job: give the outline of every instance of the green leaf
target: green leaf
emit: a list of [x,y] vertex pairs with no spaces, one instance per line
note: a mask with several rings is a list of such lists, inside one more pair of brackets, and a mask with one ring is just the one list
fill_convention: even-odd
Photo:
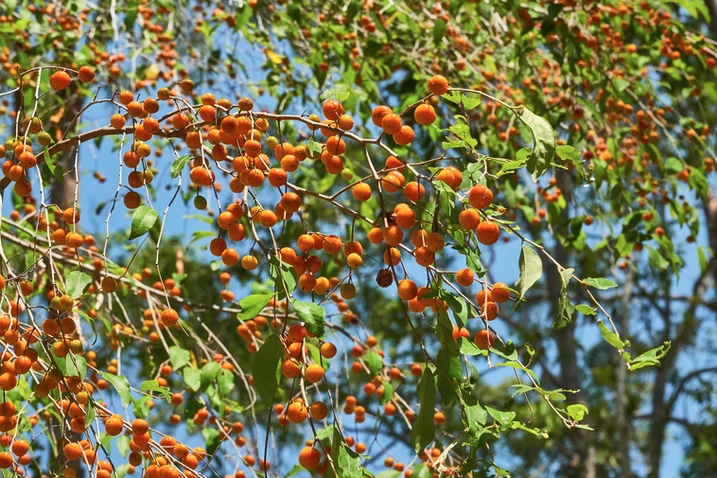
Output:
[[229,370],[222,368],[219,373],[217,377],[218,390],[219,390],[221,396],[224,397],[228,396],[234,388],[234,376]]
[[604,339],[611,345],[618,350],[622,350],[625,348],[625,344],[620,340],[619,336],[610,330],[608,328],[600,319],[598,322],[598,326]]
[[424,464],[415,465],[412,469],[413,473],[411,478],[430,478],[433,476],[430,469]]
[[349,4],[348,8],[346,10],[346,14],[347,24],[349,24],[361,10],[363,2],[359,0],[352,0]]
[[335,429],[334,425],[329,425],[328,427],[321,429],[317,430],[316,435],[318,440],[327,444],[330,444],[326,441],[335,434]]
[[221,367],[219,363],[212,361],[210,361],[203,366],[200,370],[200,378],[202,387],[207,387],[218,375],[221,369]]
[[123,463],[125,464],[120,464],[116,469],[115,474],[117,478],[125,478],[129,472],[129,469],[131,465],[128,463]]
[[572,163],[577,169],[583,177],[588,177],[585,167],[584,163],[579,154],[572,146],[566,145],[557,146],[556,153],[557,156],[564,161]]
[[183,155],[174,160],[170,168],[170,174],[172,179],[176,179],[181,173],[183,169],[186,165],[193,157],[192,155]]
[[133,31],[138,13],[139,5],[139,0],[129,0],[125,6],[125,16],[124,21],[125,29],[130,32]]
[[67,292],[73,299],[77,299],[82,296],[92,282],[92,277],[89,275],[81,271],[73,271],[66,277],[66,284]]
[[314,157],[320,155],[322,151],[322,149],[323,143],[316,142],[313,138],[309,138],[308,144],[309,154],[310,152],[310,157]]
[[224,404],[220,396],[219,392],[217,388],[214,384],[209,384],[205,386],[202,386],[212,407],[218,410],[223,408]]
[[323,307],[312,302],[306,302],[297,300],[293,300],[292,303],[299,319],[304,322],[307,330],[318,338],[323,338],[325,326],[325,311]]
[[671,346],[671,342],[665,341],[662,346],[651,349],[632,360],[629,364],[630,371],[635,371],[648,366],[660,366],[660,359],[664,357],[669,351]]
[[190,363],[190,352],[183,348],[175,345],[169,348],[169,356],[172,367],[175,371],[177,371],[186,365]]
[[411,442],[416,453],[420,453],[434,439],[435,431],[435,426],[434,419],[436,396],[436,388],[433,373],[428,367],[425,366],[422,377],[418,385],[417,391],[420,401],[420,407],[419,412],[410,434]]
[[606,290],[612,288],[617,287],[617,284],[611,280],[603,278],[587,278],[582,281],[587,285],[601,290]]
[[473,306],[469,306],[467,302],[461,297],[459,295],[448,293],[440,289],[439,294],[441,299],[446,301],[456,319],[460,326],[461,325],[465,324],[470,317],[475,317]]
[[217,235],[215,231],[195,231],[192,235],[192,237],[190,241],[190,245],[202,239],[209,237],[216,237],[216,234]]
[[444,405],[451,405],[456,398],[455,388],[462,377],[461,359],[454,347],[446,347],[444,344],[439,351],[436,361],[437,368],[443,373],[437,373],[437,387],[442,399]]
[[399,478],[401,477],[401,473],[397,471],[391,470],[384,470],[375,475],[375,478]]
[[567,411],[570,417],[574,420],[578,422],[582,421],[585,415],[589,413],[587,407],[581,404],[572,404],[567,407]]
[[380,398],[380,402],[383,406],[388,403],[392,400],[394,393],[394,388],[390,381],[385,380],[381,380],[384,388],[384,393]]
[[459,115],[455,117],[457,123],[450,127],[449,130],[451,132],[458,138],[459,142],[463,143],[462,147],[466,147],[469,149],[478,145],[478,141],[471,136],[470,128],[468,125],[464,116]]
[[[331,455],[339,474],[336,478],[363,478],[365,470],[361,465],[361,457],[346,444],[337,429],[334,428],[334,432],[332,440],[332,451]],[[333,476],[333,473],[327,473],[327,476]]]
[[[483,354],[482,350],[476,346],[474,342],[465,338],[461,338],[461,344],[459,350],[460,354],[465,355],[472,356],[476,355]],[[486,353],[487,355],[487,350]]]
[[684,164],[678,158],[674,157],[668,157],[665,162],[663,167],[666,173],[675,174],[680,173],[684,168]]
[[117,448],[122,457],[127,457],[130,450],[129,446],[130,442],[130,437],[126,435],[122,435],[117,438]]
[[273,334],[268,336],[265,342],[258,351],[254,359],[252,369],[252,373],[254,381],[254,386],[262,401],[268,404],[273,403],[274,393],[278,387],[278,383],[276,371],[283,356],[283,348],[281,340],[278,335]]
[[322,92],[319,99],[322,101],[326,100],[332,97],[336,97],[339,102],[343,102],[349,98],[351,94],[351,89],[348,85],[342,84],[335,84],[333,88],[327,89]]
[[701,273],[704,273],[707,267],[708,263],[707,256],[706,254],[703,246],[698,246],[698,259]]
[[445,34],[447,26],[446,22],[441,19],[437,19],[434,24],[432,31],[432,35],[434,44],[440,44],[441,40],[445,37]]
[[[507,362],[496,363],[494,366],[499,367],[509,367],[521,370],[526,373],[532,376],[537,382],[538,378],[534,371],[528,368],[516,361],[509,361]],[[491,349],[493,353],[501,355],[497,350]]]
[[673,3],[678,5],[685,9],[692,17],[699,20],[700,14],[706,21],[710,21],[710,13],[708,8],[706,2],[699,0],[667,0],[668,3]]
[[270,265],[269,272],[278,292],[277,295],[277,300],[281,300],[286,297],[292,294],[296,287],[296,280],[293,275],[289,265],[279,260],[275,255],[270,258]]
[[511,424],[511,429],[519,429],[525,431],[534,435],[545,439],[549,438],[549,434],[544,430],[537,428],[530,428],[526,426],[518,421],[513,421]]
[[274,294],[270,293],[265,294],[252,294],[242,299],[239,303],[242,310],[237,314],[237,318],[243,321],[254,319],[264,308],[271,300]]
[[[452,336],[453,326],[447,313],[441,309],[439,309],[438,314],[438,318],[436,326],[436,335],[440,343],[447,346],[451,346],[455,347],[456,343]],[[425,294],[428,296],[431,294]]]
[[334,185],[336,181],[339,176],[335,175],[328,174],[323,176],[320,181],[315,182],[316,186],[315,188],[316,192],[320,193],[324,193],[328,191]]
[[485,408],[488,413],[499,423],[502,430],[504,430],[510,427],[512,422],[516,415],[516,413],[511,411],[508,412],[496,410],[496,409],[486,406]]
[[480,405],[475,397],[469,395],[469,396],[462,398],[463,407],[466,415],[464,422],[467,425],[469,436],[477,438],[481,430],[486,423],[488,415],[484,407]]
[[220,433],[216,428],[204,427],[202,431],[202,434],[205,440],[205,448],[209,456],[213,456],[216,451],[221,444]]
[[598,309],[585,304],[580,304],[576,306],[575,305],[576,310],[584,315],[596,315]]
[[44,157],[45,163],[48,169],[58,182],[61,182],[63,179],[63,173],[62,168],[55,164],[49,153],[47,146],[44,150]]
[[522,121],[531,131],[534,141],[533,150],[527,164],[527,168],[534,180],[543,175],[548,169],[554,157],[556,149],[555,135],[552,127],[547,120],[537,115],[525,107],[521,107],[517,110],[517,114]]
[[128,405],[132,400],[129,382],[125,376],[120,376],[112,374],[106,372],[102,372],[103,378],[113,386],[122,400],[123,404]]
[[570,300],[568,293],[568,285],[574,272],[574,268],[568,268],[560,270],[561,286],[560,296],[558,302],[558,315],[553,324],[553,328],[562,328],[572,321],[572,315],[575,308]]
[[198,391],[201,387],[201,372],[199,369],[191,367],[186,367],[183,371],[183,377],[186,384],[192,391]]
[[172,393],[168,387],[162,387],[158,384],[157,380],[148,380],[143,382],[140,386],[140,391],[154,391],[160,393],[164,396],[165,400],[169,402],[171,399]]
[[296,475],[303,473],[305,470],[301,465],[297,464],[289,470],[285,476],[285,478],[289,478]]
[[520,293],[520,298],[522,299],[529,288],[533,286],[542,276],[542,262],[536,252],[531,248],[524,245],[521,249],[521,253],[519,261],[520,277],[516,283],[516,287]]
[[523,167],[525,161],[516,160],[512,160],[502,164],[500,172],[497,174],[500,176],[506,174],[511,173]]
[[471,96],[461,95],[461,101],[463,108],[467,110],[471,110],[475,108],[480,104],[482,100],[480,96]]
[[86,376],[87,366],[86,360],[84,357],[71,353],[66,356],[60,358],[55,356],[55,361],[58,367],[64,376],[73,377],[79,377],[84,380]]
[[146,205],[141,205],[133,212],[132,217],[130,234],[129,239],[134,239],[143,235],[149,231],[155,224],[158,218],[158,212]]
[[613,81],[618,92],[622,92],[626,90],[630,85],[629,81],[622,79],[618,78]]
[[384,364],[384,360],[379,354],[372,350],[367,353],[365,361],[369,369],[372,376],[378,375],[382,369]]

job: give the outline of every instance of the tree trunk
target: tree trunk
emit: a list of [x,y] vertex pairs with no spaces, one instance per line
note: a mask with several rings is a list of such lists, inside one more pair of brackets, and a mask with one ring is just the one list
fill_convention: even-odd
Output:
[[[75,192],[78,185],[76,178],[79,177],[79,171],[75,171],[75,162],[78,157],[79,145],[64,151],[59,159],[55,159],[55,163],[61,170],[63,174],[62,181],[58,181],[53,177],[51,181],[49,199],[51,203],[63,209],[73,206],[75,197]],[[65,112],[56,126],[56,131],[64,136],[76,134],[77,125],[79,121],[78,116],[83,107],[84,99],[76,90],[76,88],[71,87],[61,92],[65,107]],[[76,478],[84,478],[86,468],[80,460],[68,461],[66,467],[74,469]],[[65,437],[70,441],[78,442],[82,436],[65,428]],[[63,446],[58,446],[58,463],[65,462]],[[50,426],[60,426],[60,422],[53,418]],[[77,324],[77,331],[81,330],[78,317],[74,317]],[[63,139],[56,135],[57,140]],[[80,333],[76,332],[78,338]]]
[[649,434],[647,440],[646,454],[648,473],[646,478],[659,478],[663,444],[664,443],[666,427],[668,422],[669,412],[665,410],[665,391],[667,379],[667,372],[671,371],[672,367],[672,360],[666,360],[672,353],[662,360],[662,365],[657,370],[652,396],[652,416],[649,426]]
[[[684,311],[682,323],[673,330],[671,318],[672,313],[669,299],[672,281],[668,274],[662,278],[662,284],[668,298],[664,313],[663,321],[664,325],[663,340],[673,339],[671,349],[667,356],[661,360],[661,365],[656,371],[652,396],[652,412],[649,427],[649,435],[646,450],[647,465],[648,471],[647,478],[658,478],[660,474],[660,468],[665,435],[675,401],[668,404],[665,393],[670,376],[674,373],[674,369],[681,352],[695,336],[699,328],[700,322],[696,316],[698,301],[692,301]],[[717,246],[717,201],[710,187],[703,203],[703,210],[705,214],[710,247],[714,251]],[[694,298],[699,298],[706,292],[711,281],[717,274],[717,256],[712,256],[705,270],[695,282],[692,293]],[[713,2],[717,7],[717,0]]]
[[[80,146],[76,146],[69,149],[63,153],[60,159],[55,161],[61,169],[63,173],[63,181],[58,181],[53,178],[51,183],[50,198],[51,202],[64,209],[73,205],[75,196],[75,190],[78,186],[76,179],[80,175],[75,170],[75,162],[77,158],[77,149]],[[80,122],[77,116],[83,108],[83,97],[76,92],[74,88],[68,88],[63,98],[65,102],[65,111],[62,118],[57,125],[57,129],[63,136],[67,134],[71,135],[75,133],[76,125]]]
[[710,36],[713,40],[717,40],[717,0],[704,0],[709,10],[710,16],[710,25],[709,23]]
[[[615,402],[618,436],[617,450],[623,478],[630,478],[632,475],[630,455],[630,428],[631,420],[627,415],[627,367],[621,357],[617,357],[616,381]],[[626,337],[629,333],[630,305],[632,296],[633,278],[633,272],[629,268],[621,302],[621,309],[618,315],[618,320],[621,334]]]
[[[581,381],[577,350],[577,343],[575,337],[576,323],[572,322],[555,332],[555,338],[560,368],[561,388],[580,391],[574,394],[566,394],[568,404],[582,403],[588,405]],[[596,452],[593,442],[594,438],[585,430],[574,429],[570,431],[569,435],[576,454],[570,459],[570,464],[573,468],[567,476],[574,476],[584,478],[596,478]],[[561,294],[562,279],[555,265],[550,261],[543,257],[543,269],[547,277],[548,291],[551,307],[551,319],[556,318],[560,312],[557,307]],[[558,185],[564,193],[567,204],[572,204],[572,184],[569,176],[560,170],[557,174]],[[560,265],[569,267],[569,255],[563,246],[558,242],[551,253]],[[567,207],[563,214],[565,226],[569,223],[569,212]]]

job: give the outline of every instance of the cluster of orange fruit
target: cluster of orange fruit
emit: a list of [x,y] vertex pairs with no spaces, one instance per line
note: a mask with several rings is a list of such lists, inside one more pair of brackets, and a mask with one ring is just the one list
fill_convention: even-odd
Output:
[[[136,190],[152,182],[154,175],[147,158],[153,153],[149,141],[156,137],[181,137],[194,157],[187,163],[193,189],[221,188],[215,170],[229,164],[229,189],[236,194],[268,182],[282,194],[273,210],[235,200],[215,217],[220,234],[211,241],[208,250],[228,267],[238,265],[250,271],[259,267],[260,257],[250,253],[242,256],[227,243],[244,241],[248,227],[270,228],[302,211],[305,190],[289,183],[289,177],[307,159],[320,159],[328,174],[342,174],[348,139],[362,141],[350,132],[355,124],[338,100],[328,100],[322,105],[323,119],[316,114],[301,119],[311,131],[318,131],[326,137],[319,153],[312,153],[306,145],[297,145],[271,137],[269,119],[282,117],[253,111],[253,101],[243,97],[237,105],[208,93],[201,96],[201,106],[181,108],[169,115],[166,128],[157,119],[163,101],[176,105],[178,98],[170,89],[159,89],[157,97],[138,100],[127,90],[116,96],[125,111],[110,117],[111,134],[132,133],[135,141],[121,159],[130,170],[124,205],[134,210],[143,202]],[[393,282],[394,268],[402,262],[402,251],[407,251],[419,266],[432,268],[437,254],[446,247],[444,232],[426,229],[418,215],[419,204],[426,196],[426,186],[440,180],[459,194],[464,175],[454,166],[446,166],[430,177],[423,177],[394,155],[389,155],[381,172],[345,187],[357,202],[366,202],[376,195],[371,185],[387,200],[398,191],[403,195],[390,214],[379,215],[366,237],[369,243],[384,246],[384,286]],[[103,390],[109,384],[93,372],[88,382],[46,368],[30,345],[49,337],[55,356],[83,355],[94,368],[96,353],[85,350],[74,335],[76,324],[68,314],[83,304],[49,287],[50,316],[42,324],[40,331],[28,328],[24,335],[17,333],[23,302],[11,301],[4,340],[22,352],[0,377],[0,388],[11,391],[17,385],[17,376],[31,369],[46,372],[35,388],[36,397],[46,397],[55,388],[72,394],[73,401],[63,399],[63,413],[70,418],[70,428],[80,434],[88,429],[85,406],[96,389]],[[85,262],[83,246],[87,250],[96,274],[86,294],[113,293],[122,287],[129,290],[131,281],[103,273],[105,265],[91,235],[79,233],[80,212],[76,208],[52,209],[47,218],[35,210],[27,172],[43,160],[34,155],[30,135],[10,142],[1,154],[11,153],[3,165],[3,173],[15,183],[15,191],[26,198],[26,212],[62,253]],[[279,259],[293,268],[300,291],[330,297],[347,322],[359,322],[346,303],[356,295],[355,285],[320,275],[325,263],[319,253],[354,270],[364,266],[364,246],[357,240],[343,241],[338,235],[306,231],[295,238],[295,247],[285,246],[276,251]],[[202,450],[189,450],[168,435],[155,442],[140,419],[129,425],[119,415],[99,414],[107,434],[114,437],[131,429],[130,464],[134,468],[150,457],[153,445],[174,454],[188,474],[204,458]],[[483,245],[496,244],[500,234],[499,221],[491,218],[493,191],[482,183],[469,188],[457,221]],[[281,376],[317,384],[324,380],[325,371],[321,363],[311,363],[305,341],[313,338],[302,324],[289,327],[284,339],[285,356],[281,364]],[[282,427],[308,419],[322,420],[328,415],[328,406],[319,400],[309,404],[298,396],[273,408]],[[414,130],[404,122],[408,110],[398,114],[386,106],[375,107],[371,121],[401,146],[414,140]],[[406,278],[397,281],[398,295],[414,313],[448,307],[438,297],[425,297],[433,291]],[[144,310],[142,330],[151,344],[160,341],[161,329],[177,326],[180,311],[168,306],[157,313],[151,309]],[[506,284],[498,283],[477,293],[476,305],[485,324],[497,318],[498,304],[509,299],[510,292]],[[268,320],[260,316],[239,325],[237,331],[254,353]],[[363,388],[367,397],[384,395],[383,380],[400,380],[404,374],[394,366],[367,381]],[[300,451],[300,465],[322,472],[326,469],[325,451],[314,443]],[[146,477],[178,476],[179,468],[164,456],[154,456],[145,466]],[[94,461],[95,451],[90,441],[67,442],[64,453],[69,460]],[[183,292],[171,278],[134,289],[141,298],[151,291],[179,298]],[[417,125],[430,125],[438,119],[431,98],[413,106],[413,119]],[[116,325],[108,332],[111,348],[121,348],[121,337],[137,334],[133,327]],[[352,396],[346,398],[344,409],[358,424],[365,420],[366,409]],[[480,349],[490,349],[496,338],[487,326],[476,332],[473,340]],[[25,131],[46,147],[42,123],[33,118],[24,123]],[[72,77],[61,69],[50,76],[50,87],[57,91],[67,88]],[[427,84],[432,95],[441,96],[449,91],[448,81],[437,74]],[[362,358],[366,349],[358,344],[351,351],[354,361],[351,368],[357,375],[368,370]],[[456,273],[456,281],[465,288],[475,285],[475,273],[466,267]],[[320,356],[328,361],[337,354],[336,345],[320,341]],[[205,407],[194,415],[195,424],[217,423]],[[76,74],[81,81],[91,82],[95,73],[84,66]],[[166,387],[172,367],[165,365],[156,383]],[[384,415],[391,416],[398,411],[397,401],[384,404]],[[132,275],[136,285],[152,276],[149,270]],[[190,94],[195,86],[189,79],[178,84],[183,93]],[[471,337],[466,329],[454,329],[454,339]],[[176,407],[183,403],[182,393],[174,393],[170,402]],[[235,369],[220,355],[214,359],[230,372]],[[229,271],[220,272],[220,283],[227,285],[231,279]],[[22,282],[24,296],[33,292],[33,284]],[[408,407],[401,413],[411,422],[416,414]],[[112,466],[102,464],[97,473],[112,474]],[[232,302],[234,294],[225,288],[221,299]],[[410,369],[414,377],[422,374],[420,363]],[[178,424],[182,418],[174,412],[168,422]],[[446,418],[440,411],[433,418],[440,425]],[[245,464],[252,467],[256,460],[247,454]],[[116,373],[116,362],[110,362],[106,370]],[[368,337],[367,347],[375,347],[376,338]],[[194,201],[199,209],[206,209],[206,202]],[[409,232],[410,247],[404,244],[405,232]],[[274,300],[269,307],[288,307]],[[355,450],[365,450],[365,444],[355,443]],[[97,318],[97,311],[89,309],[88,317]],[[6,418],[12,429],[15,415]],[[284,324],[271,321],[275,330]],[[397,471],[403,464],[391,464]],[[6,286],[1,276],[0,290]],[[19,219],[19,211],[10,218]]]

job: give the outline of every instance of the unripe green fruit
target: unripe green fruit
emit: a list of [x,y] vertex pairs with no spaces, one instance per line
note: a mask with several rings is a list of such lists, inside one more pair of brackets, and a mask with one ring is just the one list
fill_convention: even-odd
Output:
[[266,138],[266,146],[271,149],[274,149],[279,143],[277,138],[273,136],[270,136]]
[[203,210],[207,208],[207,199],[202,196],[196,196],[194,199],[194,204],[195,208],[199,210]]
[[60,297],[61,296],[54,296],[50,304],[51,308],[57,310],[62,310],[62,303]]
[[38,143],[42,146],[47,146],[51,144],[52,140],[50,134],[45,131],[39,133],[37,137]]

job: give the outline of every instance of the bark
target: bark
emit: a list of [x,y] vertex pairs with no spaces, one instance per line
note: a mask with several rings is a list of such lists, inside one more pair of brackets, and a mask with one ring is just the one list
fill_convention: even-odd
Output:
[[[560,372],[561,387],[566,389],[579,390],[578,394],[566,394],[568,404],[579,403],[588,405],[581,379],[578,359],[577,342],[575,336],[576,324],[573,322],[556,331],[555,336]],[[594,444],[594,437],[588,431],[575,429],[569,431],[569,438],[574,450],[574,456],[570,458],[569,462],[572,468],[568,475],[584,478],[596,478],[596,450]],[[551,307],[551,319],[559,315],[558,302],[560,298],[562,281],[559,272],[552,262],[543,257],[543,269],[547,277],[548,291]],[[565,195],[567,204],[572,204],[572,186],[570,176],[561,171],[557,173],[558,185]],[[552,254],[559,264],[569,267],[569,254],[558,241],[553,249]],[[567,207],[563,214],[565,226],[569,223],[569,212]]]
[[713,40],[717,40],[717,0],[705,0],[705,3],[709,11],[710,15],[710,25],[709,23],[710,36]]
[[[652,396],[652,416],[649,426],[649,433],[647,441],[646,454],[648,473],[646,478],[658,478],[660,475],[660,468],[666,429],[670,413],[665,408],[665,391],[669,372],[671,372],[674,365],[674,358],[680,353],[673,344],[671,352],[661,362],[661,366],[657,369]],[[668,309],[665,314],[670,314]]]
[[[76,151],[77,145],[62,152],[60,157],[55,159],[55,164],[60,167],[63,172],[62,182],[52,178],[50,185],[50,202],[58,206],[62,209],[73,206],[75,197],[75,191],[78,186],[75,169]],[[62,96],[64,103],[65,111],[55,129],[64,136],[74,136],[77,132],[78,116],[82,108],[84,98],[73,88],[67,88]],[[86,467],[78,460],[67,462],[66,467],[74,470],[76,478],[84,478],[86,474]],[[67,440],[76,442],[80,440],[82,436],[61,426],[59,422],[54,417],[50,424],[64,430]],[[63,446],[58,446],[58,463],[65,463]],[[80,327],[79,317],[75,317],[78,332]]]
[[[620,466],[622,470],[622,476],[626,478],[630,478],[632,474],[630,455],[630,427],[631,421],[628,417],[626,406],[627,396],[627,368],[621,357],[617,357],[615,404],[618,433],[617,449]],[[618,320],[621,333],[625,336],[629,336],[630,303],[632,298],[633,280],[634,279],[632,270],[628,269],[626,281],[624,288]]]
[[[579,369],[575,333],[576,326],[574,322],[558,330],[555,335],[555,339],[558,355],[558,360],[560,367],[560,380],[562,389],[581,390],[577,394],[566,394],[568,404],[581,403],[588,406],[582,385]],[[571,442],[574,448],[575,455],[570,458],[570,463],[574,470],[569,476],[578,476],[586,478],[596,478],[596,455],[595,448],[591,441],[592,439],[585,430],[570,430]],[[559,312],[556,305],[560,295],[560,288],[561,280],[557,273],[553,274],[548,274],[551,292],[552,315],[556,316]],[[550,263],[544,266],[554,268],[554,264]],[[556,259],[560,260],[560,254],[556,254]]]
[[[76,179],[75,163],[77,155],[77,149],[81,146],[77,145],[62,152],[60,158],[55,160],[63,172],[63,181],[58,181],[53,178],[51,183],[50,198],[51,202],[64,209],[73,205],[75,194],[75,190],[78,186]],[[63,116],[57,126],[57,130],[61,132],[63,136],[73,136],[76,132],[76,126],[79,122],[77,117],[81,110],[83,105],[83,97],[69,88],[63,91],[69,92],[62,98],[65,102],[65,111]]]
[[[649,437],[646,449],[646,454],[648,473],[646,478],[658,478],[660,474],[660,468],[666,428],[669,423],[673,407],[679,397],[673,397],[668,401],[666,390],[680,354],[696,335],[700,325],[700,321],[696,316],[696,311],[700,303],[698,299],[704,295],[717,273],[717,256],[713,255],[704,271],[695,282],[692,293],[693,299],[684,311],[683,320],[678,326],[673,328],[671,319],[672,313],[670,299],[671,280],[669,276],[663,277],[662,281],[667,291],[667,303],[663,313],[663,321],[664,325],[663,340],[673,339],[671,349],[667,356],[661,360],[661,365],[656,372],[652,397],[652,410],[649,428]],[[713,251],[717,245],[717,200],[710,188],[703,203],[703,211],[706,219],[709,244]]]

